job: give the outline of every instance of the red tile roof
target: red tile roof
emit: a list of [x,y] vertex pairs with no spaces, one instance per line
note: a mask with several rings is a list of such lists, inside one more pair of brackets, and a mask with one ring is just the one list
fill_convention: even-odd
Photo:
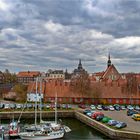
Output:
[[99,72],[93,74],[96,76],[103,76],[105,72],[103,71],[104,72]]
[[40,72],[38,71],[22,71],[21,73],[20,71],[17,75],[17,77],[35,77],[40,75]]

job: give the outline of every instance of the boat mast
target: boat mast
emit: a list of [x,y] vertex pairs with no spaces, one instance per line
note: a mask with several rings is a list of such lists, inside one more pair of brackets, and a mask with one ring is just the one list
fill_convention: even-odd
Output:
[[57,91],[54,93],[56,94],[55,97],[55,122],[57,125]]
[[38,76],[36,79],[36,90],[35,103],[35,126],[37,126],[37,93],[38,81]]
[[42,78],[40,76],[40,124],[42,120]]

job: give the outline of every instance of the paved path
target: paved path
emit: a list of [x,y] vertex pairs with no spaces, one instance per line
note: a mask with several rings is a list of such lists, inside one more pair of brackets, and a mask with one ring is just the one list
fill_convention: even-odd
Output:
[[122,129],[124,130],[137,132],[140,132],[140,121],[135,121],[130,117],[132,116],[127,116],[127,115],[126,111],[127,113],[126,109],[125,111],[100,111],[103,112],[105,116],[111,117],[113,119],[120,121],[126,122],[127,123],[127,127],[125,128]]

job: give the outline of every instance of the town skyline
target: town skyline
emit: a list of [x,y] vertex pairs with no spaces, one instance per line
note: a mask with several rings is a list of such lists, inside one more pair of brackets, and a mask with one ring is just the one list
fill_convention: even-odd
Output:
[[134,72],[139,73],[140,63],[140,32],[139,27],[140,17],[139,13],[140,9],[140,1],[136,0],[133,1],[129,0],[107,0],[109,1],[101,0],[62,0],[56,1],[58,0],[26,0],[26,2],[23,0],[0,0],[0,66],[1,64],[0,70],[3,71],[7,69],[13,72],[25,71],[32,70],[45,72],[49,69],[60,69],[64,70],[66,69],[71,72],[77,67],[79,58],[80,60],[81,58],[83,66],[89,73],[105,71],[109,53],[110,53],[112,62],[120,73],[129,72]]

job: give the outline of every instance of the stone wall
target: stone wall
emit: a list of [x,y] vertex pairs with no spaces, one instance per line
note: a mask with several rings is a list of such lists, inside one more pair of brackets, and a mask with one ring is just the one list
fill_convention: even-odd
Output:
[[103,124],[88,117],[82,113],[81,113],[77,111],[75,113],[75,117],[82,122],[90,126],[95,129],[104,134],[112,139],[117,140],[140,140],[140,133],[133,132],[123,131],[112,129],[107,126]]

